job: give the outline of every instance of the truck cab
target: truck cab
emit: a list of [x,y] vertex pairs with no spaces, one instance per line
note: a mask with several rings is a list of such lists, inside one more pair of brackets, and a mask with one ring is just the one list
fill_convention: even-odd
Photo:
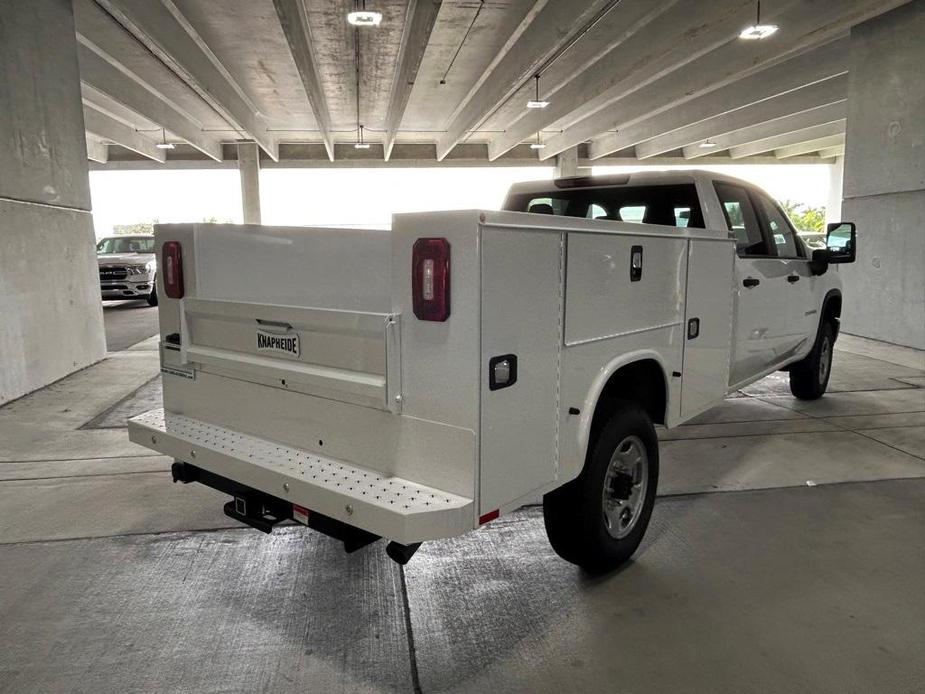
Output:
[[744,182],[702,171],[564,179],[514,185],[501,211],[471,210],[394,215],[390,231],[242,225],[160,225],[155,230],[164,406],[129,421],[130,439],[174,458],[174,481],[208,485],[230,495],[225,514],[264,532],[289,519],[341,540],[350,552],[385,538],[389,556],[404,564],[423,541],[462,534],[542,496],[547,535],[558,555],[591,571],[608,571],[630,557],[641,541],[653,509],[658,479],[658,441],[653,425],[677,426],[722,400],[727,393],[778,369],[788,369],[796,397],[819,398],[827,386],[842,297],[834,265],[855,260],[854,225],[832,225],[825,248],[808,253],[779,207],[764,192]]

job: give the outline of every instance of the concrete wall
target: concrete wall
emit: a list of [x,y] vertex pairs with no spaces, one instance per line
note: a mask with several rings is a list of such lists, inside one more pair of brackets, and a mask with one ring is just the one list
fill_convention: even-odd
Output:
[[0,0],[0,404],[13,399],[103,358],[105,346],[90,204],[89,182],[73,19],[70,0]]
[[843,218],[859,224],[859,256],[856,265],[838,268],[845,282],[846,296],[842,318],[845,332],[925,349],[925,77],[925,0],[915,0],[909,4],[852,29],[844,185]]

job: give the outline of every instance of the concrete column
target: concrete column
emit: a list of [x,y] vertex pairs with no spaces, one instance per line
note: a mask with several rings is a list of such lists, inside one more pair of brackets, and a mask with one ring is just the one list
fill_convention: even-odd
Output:
[[0,404],[50,383],[105,357],[105,342],[89,188],[88,165],[71,0],[0,0],[0,251]]
[[846,288],[841,322],[846,332],[921,349],[925,348],[925,150],[925,80],[921,79],[925,56],[925,2],[912,2],[851,29],[848,101],[847,142],[845,161],[843,218],[857,223],[859,236],[858,261],[853,265],[837,266]]
[[572,147],[556,155],[555,178],[573,177],[578,175],[578,147]]
[[844,156],[837,156],[833,164],[829,165],[829,190],[826,208],[826,224],[830,223],[842,221],[843,180],[844,174]]
[[243,219],[245,224],[261,224],[259,180],[259,155],[258,144],[251,142],[237,144],[237,155],[242,195]]

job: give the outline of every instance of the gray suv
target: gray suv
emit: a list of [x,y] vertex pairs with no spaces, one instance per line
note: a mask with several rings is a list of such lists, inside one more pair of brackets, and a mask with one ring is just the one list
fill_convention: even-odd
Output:
[[153,306],[157,305],[157,296],[155,284],[156,268],[156,259],[153,235],[135,235],[105,237],[98,242],[97,250],[102,300],[133,299],[146,299],[149,305]]

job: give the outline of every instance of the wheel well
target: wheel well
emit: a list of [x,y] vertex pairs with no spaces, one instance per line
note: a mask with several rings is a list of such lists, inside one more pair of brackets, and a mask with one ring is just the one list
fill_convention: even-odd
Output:
[[612,374],[602,390],[598,399],[591,425],[589,441],[593,441],[598,431],[607,421],[618,401],[632,401],[641,405],[654,423],[664,424],[665,420],[667,387],[664,374],[659,364],[653,359],[645,359],[622,366]]
[[833,291],[825,298],[822,311],[822,321],[831,320],[837,337],[838,334],[842,304],[842,297],[840,293]]

